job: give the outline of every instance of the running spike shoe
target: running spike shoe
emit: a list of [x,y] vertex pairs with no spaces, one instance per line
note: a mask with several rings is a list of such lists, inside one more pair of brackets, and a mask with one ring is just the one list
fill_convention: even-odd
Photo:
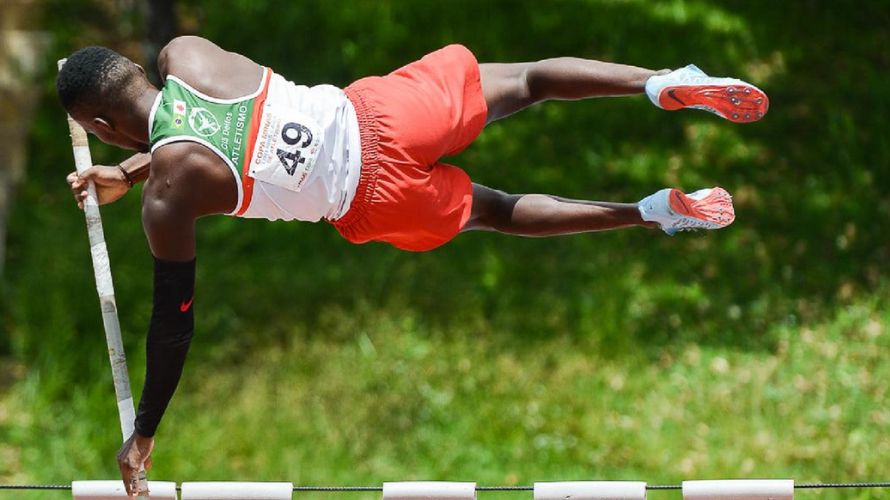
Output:
[[757,121],[765,115],[769,106],[769,99],[763,91],[748,83],[738,79],[710,77],[694,65],[690,65],[667,74],[653,76],[648,79],[645,86],[646,94],[655,105],[666,110],[676,110],[684,108],[703,109],[735,123],[745,123]]
[[669,188],[662,189],[640,201],[638,205],[643,220],[657,223],[666,234],[672,235],[679,231],[703,229],[711,230],[725,227],[733,222],[735,218],[731,195],[721,187],[715,187],[699,190],[687,195],[677,189]]

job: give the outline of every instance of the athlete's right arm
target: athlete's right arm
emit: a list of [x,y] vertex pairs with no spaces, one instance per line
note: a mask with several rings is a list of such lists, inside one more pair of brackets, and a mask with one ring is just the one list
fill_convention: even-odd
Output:
[[143,190],[143,225],[154,259],[154,295],[151,318],[146,344],[146,377],[135,421],[135,431],[118,452],[117,459],[127,492],[132,494],[137,474],[141,467],[149,468],[154,435],[169,402],[177,388],[194,331],[193,299],[195,279],[195,225],[196,213],[193,192],[194,179],[189,179],[192,169],[184,168],[189,155],[177,154],[188,150],[181,147],[171,147],[167,153],[154,156],[151,172]]
[[193,168],[181,162],[188,161],[188,155],[177,154],[177,148],[161,148],[153,166],[151,174],[144,187],[142,216],[144,230],[154,258],[154,290],[152,314],[147,339],[146,379],[136,419],[136,430],[140,435],[152,437],[179,382],[194,329],[193,303],[195,278],[195,221],[198,215],[193,194],[194,179],[188,179]]
[[142,465],[149,466],[154,434],[179,383],[194,330],[195,240],[195,222],[200,216],[232,212],[237,202],[237,185],[230,171],[212,152],[200,145],[186,142],[175,142],[158,148],[152,155],[150,173],[143,190],[143,227],[155,261],[153,306],[147,341],[147,358],[145,383],[135,422],[135,433],[119,451],[118,461],[124,481],[128,484]]
[[116,166],[95,165],[89,168],[82,173],[71,172],[66,179],[71,189],[79,208],[83,209],[83,204],[87,196],[87,185],[91,180],[94,184],[99,204],[104,205],[118,200],[131,188],[136,184],[145,180],[148,176],[151,160],[151,155],[147,153],[138,153],[125,160]]

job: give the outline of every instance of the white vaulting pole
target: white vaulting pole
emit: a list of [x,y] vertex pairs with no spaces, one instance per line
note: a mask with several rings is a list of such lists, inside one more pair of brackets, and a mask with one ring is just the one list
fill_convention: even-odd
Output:
[[[135,410],[130,387],[125,354],[122,341],[108,254],[94,185],[91,181],[88,185],[88,196],[83,202],[97,290],[99,297],[119,414],[121,430],[125,442],[134,433]],[[80,173],[92,166],[87,133],[69,114],[67,118],[71,137],[76,169]],[[140,469],[138,484],[138,498],[148,498],[148,488],[145,471]],[[58,60],[59,71],[64,66],[66,59]]]

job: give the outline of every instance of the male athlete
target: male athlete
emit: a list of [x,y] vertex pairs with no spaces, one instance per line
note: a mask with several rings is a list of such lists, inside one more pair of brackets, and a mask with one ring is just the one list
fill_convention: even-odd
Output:
[[486,230],[526,236],[547,236],[638,226],[658,226],[670,235],[679,230],[723,228],[735,219],[730,195],[721,188],[703,189],[687,195],[676,189],[663,189],[635,204],[573,200],[542,194],[513,195],[471,182],[462,169],[440,162],[441,157],[458,153],[474,140],[485,125],[538,102],[646,93],[655,105],[665,109],[700,108],[735,122],[757,121],[769,108],[765,93],[741,80],[709,77],[695,67],[659,71],[571,57],[516,64],[479,64],[467,48],[451,44],[385,76],[364,78],[343,89],[328,85],[298,86],[244,56],[226,51],[201,37],[180,37],[167,44],[158,57],[159,72],[167,80],[160,91],[147,80],[141,67],[107,48],[89,47],[72,54],[57,77],[57,90],[64,108],[86,129],[108,144],[142,152],[115,166],[96,166],[67,178],[81,208],[88,180],[95,183],[100,204],[116,201],[136,183],[144,180],[142,222],[155,261],[153,310],[147,340],[147,374],[133,434],[120,450],[118,460],[127,491],[132,494],[137,469],[149,466],[155,431],[179,381],[194,328],[195,220],[212,214],[330,223],[350,242],[384,241],[404,250],[425,251],[442,245],[464,230]]

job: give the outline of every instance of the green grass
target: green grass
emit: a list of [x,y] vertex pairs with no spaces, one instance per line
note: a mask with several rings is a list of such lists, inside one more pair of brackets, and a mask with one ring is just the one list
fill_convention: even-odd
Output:
[[[794,478],[800,482],[885,480],[890,452],[889,368],[882,358],[890,345],[890,313],[885,300],[865,299],[838,310],[837,316],[820,323],[775,329],[776,349],[751,352],[730,347],[687,344],[681,348],[604,355],[591,340],[560,335],[528,341],[491,326],[481,317],[465,328],[438,329],[407,311],[367,309],[341,321],[324,337],[296,327],[287,338],[246,351],[238,340],[213,348],[197,343],[183,384],[159,432],[152,478],[176,480],[290,480],[302,484],[376,484],[393,479],[475,480],[482,484],[530,484],[536,480],[633,479],[659,484],[706,478]],[[75,387],[63,403],[41,399],[38,387],[52,374],[33,370],[3,399],[0,426],[4,435],[0,479],[4,483],[57,483],[74,478],[115,478],[113,455],[118,444],[116,413],[110,386]],[[825,492],[831,498],[886,498],[882,490]],[[63,493],[35,493],[27,498],[59,498]],[[806,490],[800,498],[820,495]]]

